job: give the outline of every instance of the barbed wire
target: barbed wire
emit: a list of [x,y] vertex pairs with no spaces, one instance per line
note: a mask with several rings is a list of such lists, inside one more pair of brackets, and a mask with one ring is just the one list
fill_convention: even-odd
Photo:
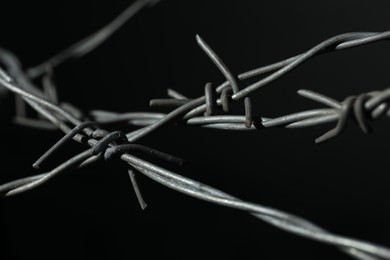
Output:
[[[273,82],[314,56],[325,53],[359,46],[388,39],[390,32],[357,32],[338,35],[324,41],[306,52],[276,63],[255,69],[235,76],[205,41],[197,35],[196,39],[199,45],[219,69],[227,80],[215,89],[209,81],[204,88],[204,95],[194,99],[189,98],[174,90],[168,89],[169,99],[151,100],[150,105],[154,107],[170,106],[176,108],[169,113],[143,112],[120,113],[96,110],[89,112],[94,121],[88,121],[81,111],[69,103],[59,102],[53,76],[53,69],[68,59],[80,57],[95,49],[129,19],[144,7],[149,6],[158,1],[137,0],[110,24],[50,59],[37,66],[24,71],[19,60],[9,51],[0,48],[0,61],[3,66],[0,70],[0,85],[16,95],[16,122],[38,128],[50,128],[54,126],[64,132],[65,136],[36,161],[33,165],[36,169],[66,143],[73,140],[88,146],[88,149],[72,157],[48,172],[12,181],[0,186],[0,196],[7,197],[26,192],[43,184],[66,171],[78,169],[100,160],[110,160],[114,157],[118,157],[129,165],[128,173],[140,205],[144,209],[146,205],[136,181],[134,172],[138,172],[167,187],[187,195],[219,205],[245,211],[263,221],[288,232],[317,241],[333,245],[356,259],[390,259],[390,249],[373,243],[332,233],[305,219],[280,210],[241,200],[224,192],[197,181],[175,173],[134,155],[133,151],[172,163],[181,164],[181,159],[134,142],[167,124],[193,125],[224,130],[257,130],[274,127],[299,128],[322,125],[337,122],[335,127],[316,139],[318,144],[334,137],[341,133],[350,119],[354,120],[365,134],[370,132],[369,121],[384,115],[390,116],[389,103],[390,89],[379,90],[347,97],[341,102],[321,94],[308,90],[298,90],[299,95],[327,106],[326,108],[308,110],[274,118],[254,116],[249,95]],[[120,131],[109,132],[98,126],[116,122],[123,122],[142,127],[127,134]],[[244,99],[245,115],[233,115],[229,104]],[[271,73],[245,88],[241,86],[241,81]],[[37,112],[37,118],[28,118],[25,112],[27,104]],[[32,81],[42,75],[42,89],[35,85]]]

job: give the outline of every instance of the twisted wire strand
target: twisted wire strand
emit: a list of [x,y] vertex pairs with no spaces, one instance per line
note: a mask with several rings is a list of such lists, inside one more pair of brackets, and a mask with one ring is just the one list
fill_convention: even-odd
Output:
[[[368,242],[333,234],[304,219],[282,211],[256,204],[242,201],[230,195],[201,183],[174,173],[125,152],[121,151],[120,158],[139,171],[154,180],[170,188],[194,197],[224,206],[243,210],[268,223],[286,231],[311,239],[337,246],[349,255],[358,259],[390,259],[390,249]],[[385,113],[389,114],[387,102],[390,96],[390,89],[368,94],[362,94],[357,97],[349,97],[342,102],[339,102],[313,92],[301,91],[302,95],[330,106],[330,108],[305,111],[273,119],[263,117],[260,122],[262,126],[273,126],[284,125],[291,127],[304,127],[337,121],[336,134],[345,126],[347,118],[353,114],[361,128],[367,130],[367,116],[375,118]],[[304,53],[282,61],[241,74],[237,77],[241,80],[272,72],[272,74],[230,95],[227,90],[232,83],[228,81],[216,88],[216,92],[221,94],[221,98],[216,100],[216,104],[228,107],[227,103],[247,97],[255,91],[267,85],[316,55],[331,51],[354,47],[390,38],[390,32],[381,33],[349,33],[336,36],[321,43]],[[247,116],[234,116],[230,115],[220,116],[194,117],[200,113],[206,111],[206,98],[203,96],[186,102],[168,114],[152,113],[144,113],[121,115],[108,112],[94,111],[104,122],[112,122],[116,120],[152,120],[151,124],[127,134],[127,142],[135,141],[164,125],[168,123],[183,120],[190,124],[200,124],[210,127],[214,126],[237,127],[247,120]],[[21,98],[36,111],[66,134],[72,131],[68,124],[74,127],[83,124],[83,120],[65,110],[56,104],[45,99],[45,95],[36,87],[26,80],[28,78],[15,61],[11,59],[10,63],[20,69],[15,74],[11,75],[0,69],[0,84]],[[123,138],[124,135],[116,132],[108,133],[104,141],[92,138],[93,130],[86,128],[84,133],[78,133],[72,137],[76,141],[89,145],[91,148],[73,157],[50,172],[20,179],[0,186],[0,194],[13,195],[24,192],[38,186],[62,172],[69,170],[72,166],[81,167],[101,159],[100,155],[110,147],[115,147],[117,138]],[[81,41],[72,48],[55,57],[56,62],[50,61],[53,67],[72,57],[79,57],[95,48],[124,23],[125,19],[106,31],[108,36],[103,37],[98,33],[93,37]],[[48,62],[44,62],[40,65],[29,70],[28,75],[33,78],[43,74]],[[186,98],[177,92],[170,91],[170,97],[177,99]],[[136,1],[139,7],[146,2],[155,1]],[[226,97],[222,100],[223,91]]]
[[113,34],[118,30],[130,19],[142,9],[149,6],[153,6],[161,0],[138,0],[133,3],[120,14],[113,20],[108,24],[94,33],[84,38],[73,45],[54,56],[42,63],[38,65],[28,69],[26,74],[32,79],[40,76],[44,74],[47,66],[49,65],[55,67],[68,60],[72,58],[79,58],[90,52],[107,40]]
[[[306,52],[284,60],[239,74],[238,77],[240,80],[244,80],[263,75],[264,74],[273,72],[272,74],[252,84],[239,92],[242,93],[238,96],[234,95],[232,97],[233,100],[239,99],[248,95],[256,90],[266,86],[297,67],[303,63],[316,55],[319,55],[327,52],[345,49],[373,43],[377,41],[388,40],[390,36],[390,30],[382,33],[366,32],[359,32],[340,34],[322,42]],[[202,104],[190,111],[184,118],[187,119],[199,114],[203,113],[205,109],[205,105]],[[229,86],[229,82],[227,81],[217,87],[217,93],[220,93]],[[216,100],[219,105],[221,100]],[[249,86],[251,90],[247,90]],[[343,43],[342,39],[346,40]]]
[[[196,35],[196,39],[199,45],[225,76],[228,81],[217,87],[217,92],[221,92],[221,97],[215,101],[217,105],[221,105],[224,112],[229,112],[229,102],[244,98],[245,104],[245,128],[252,129],[252,116],[250,99],[247,99],[248,95],[257,90],[266,86],[309,59],[328,50],[337,50],[354,47],[390,38],[390,32],[378,33],[346,33],[335,36],[315,46],[306,52],[281,62],[258,69],[254,72],[246,74],[252,76],[261,74],[265,71],[277,70],[272,74],[254,83],[239,91],[237,82],[227,67],[217,55],[207,44],[202,38]],[[357,99],[358,103],[353,98],[348,98],[342,105],[338,115],[330,115],[308,119],[303,122],[294,122],[293,127],[316,125],[329,122],[337,119],[338,123],[336,127],[317,139],[316,142],[320,143],[325,141],[340,134],[345,127],[347,119],[352,104],[354,104],[354,112],[358,121],[359,125],[365,133],[369,132],[365,117],[365,113],[363,105],[364,100]],[[185,115],[183,119],[189,119],[202,112],[207,112],[209,104],[207,96],[203,96],[188,102],[184,105],[171,112],[167,116],[155,121],[149,120],[143,123],[148,125],[134,135],[131,136],[136,140],[155,130],[165,124],[169,122],[166,118],[177,118],[182,114],[184,109],[193,109]],[[244,130],[236,123],[225,123],[217,125],[207,125],[207,127],[231,130]],[[320,102],[326,100],[326,98],[318,97],[315,99]],[[233,92],[232,96],[228,94],[229,87]],[[197,103],[206,103],[195,107]],[[328,99],[328,103],[336,103]],[[365,94],[364,99],[369,99]],[[137,119],[136,123],[141,122]]]
[[[347,98],[342,102],[337,101],[324,95],[307,90],[299,90],[297,94],[331,107],[330,108],[314,109],[295,113],[274,118],[270,118],[260,117],[258,122],[250,128],[241,126],[247,120],[246,116],[232,115],[207,116],[201,117],[194,117],[185,121],[186,125],[197,125],[205,127],[226,130],[258,130],[262,128],[280,127],[291,128],[302,128],[328,124],[337,121],[336,127],[317,139],[316,142],[320,143],[325,141],[340,134],[347,124],[347,119],[351,117],[356,120],[363,133],[370,133],[370,127],[368,123],[369,119],[374,119],[389,111],[389,107],[388,103],[390,96],[390,89],[366,93],[361,94],[357,97],[352,96]],[[91,111],[97,122],[106,122],[110,120],[114,120],[117,115],[121,120],[136,126],[149,126],[164,118],[164,114],[154,113],[140,113],[126,114],[127,116],[120,114],[109,113],[105,114],[101,111]]]
[[[203,184],[173,173],[164,169],[127,153],[123,153],[120,157],[136,169],[147,176],[169,187],[191,196],[221,205],[235,208],[247,211],[266,222],[285,230],[299,235],[323,242],[335,245],[340,246],[342,250],[354,257],[360,259],[375,259],[375,256],[382,257],[386,259],[390,259],[390,249],[367,242],[332,234],[320,228],[308,221],[284,212],[256,204],[241,201],[227,194]],[[90,138],[87,142],[92,148],[74,157],[70,160],[62,164],[49,173],[30,177],[15,181],[4,185],[0,187],[0,194],[13,195],[23,192],[39,186],[70,167],[79,164],[104,150],[114,139],[111,139],[102,146],[97,146],[103,142]],[[9,87],[13,83],[4,84],[4,78],[0,78],[0,83],[15,93],[20,95],[29,96],[27,91],[17,91],[18,86]],[[38,98],[26,100],[37,105],[47,105]],[[51,106],[40,106],[42,110],[50,113]],[[115,135],[117,139],[121,135],[113,132],[111,136]],[[52,114],[59,122],[61,120]],[[77,139],[81,142],[82,139]]]

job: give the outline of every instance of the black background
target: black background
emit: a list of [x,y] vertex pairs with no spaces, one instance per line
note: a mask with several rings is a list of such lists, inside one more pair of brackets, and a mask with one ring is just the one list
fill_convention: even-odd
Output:
[[[194,1],[166,0],[136,16],[99,48],[79,60],[66,62],[55,70],[61,100],[70,102],[85,112],[95,109],[123,112],[130,111],[158,111],[147,106],[150,99],[166,97],[166,88],[172,88],[190,97],[200,97],[205,83],[210,81],[217,85],[225,79],[196,44],[195,34],[200,34],[216,51],[234,73],[239,73],[295,55],[336,34],[353,31],[384,31],[389,29],[389,1],[314,1]],[[349,259],[335,248],[292,235],[261,222],[245,213],[199,201],[163,187],[140,174],[138,179],[149,208],[141,210],[131,188],[124,162],[98,164],[57,178],[33,191],[0,201],[0,259],[50,258],[55,259],[136,259],[156,256],[174,259],[291,259]],[[318,146],[313,141],[333,125],[304,129],[269,129],[251,132],[230,132],[188,127],[168,127],[142,139],[141,143],[184,158],[187,162],[182,168],[161,164],[171,170],[203,182],[246,200],[290,212],[308,219],[333,232],[390,246],[388,198],[389,194],[388,157],[389,127],[387,118],[383,117],[372,123],[374,134],[365,136],[352,121],[343,135]],[[297,95],[296,90],[303,88],[314,90],[340,100],[346,96],[389,87],[389,42],[379,42],[371,45],[319,56],[253,95],[255,116],[274,117],[321,106]],[[0,20],[0,45],[16,53],[26,68],[37,64],[104,25],[128,6],[130,1],[2,1]],[[1,183],[38,173],[30,165],[63,134],[12,125],[13,97],[1,100]],[[84,148],[78,144],[69,144],[47,164],[49,169]],[[132,130],[128,126],[115,125],[108,129]],[[242,113],[242,106],[236,106],[234,112]]]

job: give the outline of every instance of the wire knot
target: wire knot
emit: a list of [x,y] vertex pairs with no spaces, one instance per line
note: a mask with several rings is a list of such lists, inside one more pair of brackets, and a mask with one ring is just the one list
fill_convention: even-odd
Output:
[[112,153],[108,152],[109,146],[114,147],[118,145],[128,144],[128,139],[127,139],[125,134],[121,131],[108,132],[108,131],[100,129],[96,129],[98,130],[93,131],[91,135],[92,138],[97,139],[101,139],[92,147],[91,151],[91,155],[96,155],[100,153],[104,152],[104,156],[105,160],[109,160],[113,155]]
[[350,96],[345,99],[341,104],[339,111],[338,121],[335,127],[321,136],[316,139],[316,143],[320,143],[335,137],[343,132],[347,124],[349,117],[355,120],[362,131],[367,134],[371,132],[371,128],[368,123],[368,122],[372,117],[369,110],[365,106],[366,102],[372,97],[370,94],[364,93],[357,96]]
[[149,147],[133,143],[129,143],[128,139],[124,133],[120,131],[109,132],[101,129],[96,129],[90,136],[95,139],[101,139],[91,148],[91,155],[96,155],[104,152],[104,160],[108,161],[113,158],[121,155],[126,152],[131,151],[135,151],[143,153],[162,160],[176,164],[181,165],[183,164],[183,160],[171,155],[154,149]]

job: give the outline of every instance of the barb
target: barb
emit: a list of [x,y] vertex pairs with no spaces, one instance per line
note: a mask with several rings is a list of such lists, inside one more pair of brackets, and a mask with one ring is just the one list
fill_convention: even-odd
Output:
[[57,150],[63,145],[71,140],[84,129],[91,126],[95,125],[95,123],[87,121],[82,123],[74,128],[70,131],[61,139],[46,152],[36,161],[33,165],[34,168],[39,169],[40,165],[44,161],[52,154]]
[[210,116],[213,114],[214,114],[215,107],[214,106],[214,99],[215,99],[212,87],[212,82],[211,84],[210,82],[205,85],[205,101],[207,109],[205,113],[204,112],[204,116]]
[[167,91],[167,95],[172,98],[177,99],[187,99],[187,97],[183,95],[172,89],[169,89],[168,87]]
[[215,64],[225,77],[229,83],[233,91],[233,93],[235,93],[239,92],[239,89],[238,84],[235,78],[228,68],[224,63],[211,48],[199,35],[196,35],[196,39],[198,44],[202,49],[209,57]]
[[129,168],[128,172],[132,185],[136,195],[138,201],[142,210],[145,210],[147,206],[147,205],[143,198],[142,194],[140,190],[137,182],[135,176],[134,172],[130,169]]

